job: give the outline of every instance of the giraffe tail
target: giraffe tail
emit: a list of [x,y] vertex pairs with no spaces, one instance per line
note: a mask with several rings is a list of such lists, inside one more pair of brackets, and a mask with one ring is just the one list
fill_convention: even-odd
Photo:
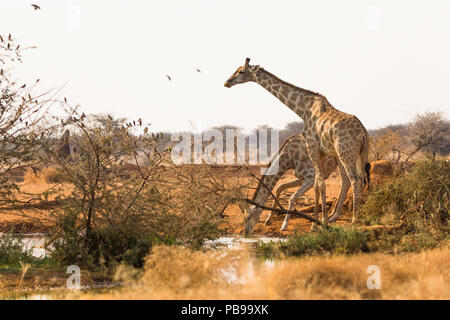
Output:
[[368,190],[370,190],[370,172],[371,166],[368,160],[369,150],[369,140],[367,136],[365,136],[362,145],[361,150],[358,156],[357,163],[357,168],[358,174],[362,182],[363,186],[364,187],[367,183],[368,187]]

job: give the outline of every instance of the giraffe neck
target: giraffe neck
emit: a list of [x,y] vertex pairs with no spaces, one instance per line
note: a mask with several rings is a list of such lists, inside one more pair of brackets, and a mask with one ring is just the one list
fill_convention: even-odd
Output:
[[297,87],[282,80],[260,67],[253,75],[253,80],[271,93],[294,112],[302,118],[305,123],[311,118],[311,108],[316,98],[320,97],[323,98],[320,94],[304,89]]
[[262,175],[261,179],[253,196],[252,200],[262,205],[264,205],[268,198],[270,194],[269,190],[272,191],[276,184],[282,176],[287,170],[283,162],[282,164],[283,157],[278,157],[279,164],[278,169],[276,173],[271,175]]

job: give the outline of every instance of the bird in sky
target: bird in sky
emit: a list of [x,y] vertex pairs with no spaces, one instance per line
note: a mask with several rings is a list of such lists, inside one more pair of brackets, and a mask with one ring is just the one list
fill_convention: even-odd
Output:
[[167,77],[169,81],[171,81],[171,77],[170,76],[166,74],[166,78]]
[[200,69],[196,68],[196,70],[197,72],[202,73],[202,71]]
[[31,4],[32,7],[36,10],[42,9],[36,4]]

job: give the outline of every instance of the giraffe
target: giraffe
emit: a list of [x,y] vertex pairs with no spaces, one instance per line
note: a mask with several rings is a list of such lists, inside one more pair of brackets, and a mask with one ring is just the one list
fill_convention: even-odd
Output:
[[62,160],[64,160],[70,157],[71,152],[70,147],[70,141],[69,143],[70,137],[70,132],[67,128],[64,133],[60,139],[59,143],[57,147],[57,151],[58,157]]
[[[272,190],[278,181],[284,174],[287,170],[294,169],[294,174],[297,179],[279,186],[275,191],[276,197],[286,188],[301,186],[290,198],[288,206],[289,211],[294,208],[296,200],[314,185],[315,177],[315,169],[307,153],[305,139],[300,135],[294,135],[287,138],[270,162],[268,168],[268,172],[275,172],[275,174],[267,175],[263,175],[253,196],[252,200],[260,204],[264,205],[270,194],[269,190]],[[249,206],[244,202],[240,207],[245,215],[245,236],[250,235],[261,214],[262,209],[255,206]],[[336,159],[331,157],[324,160],[326,179],[336,168],[337,164]],[[288,213],[284,220],[280,231],[286,231],[290,218]],[[271,211],[264,224],[269,225],[272,212]],[[273,165],[278,165],[278,170],[270,170]]]
[[[236,71],[231,75],[224,85],[229,88],[235,85],[250,82],[255,82],[270,92],[300,117],[305,124],[302,134],[305,138],[308,153],[314,166],[316,173],[314,186],[315,198],[315,207],[314,214],[317,218],[320,195],[322,206],[322,221],[325,226],[328,222],[326,203],[326,196],[325,175],[323,161],[326,156],[336,158],[338,167],[342,182],[341,192],[335,209],[341,206],[351,184],[353,192],[353,214],[352,223],[356,224],[359,199],[364,182],[370,183],[369,176],[370,166],[368,162],[369,140],[367,131],[357,117],[343,112],[334,108],[323,95],[318,93],[295,86],[280,79],[257,65],[252,67],[249,63],[251,58],[247,58],[243,66],[238,67]],[[339,216],[341,211],[335,210],[329,221],[333,223]]]

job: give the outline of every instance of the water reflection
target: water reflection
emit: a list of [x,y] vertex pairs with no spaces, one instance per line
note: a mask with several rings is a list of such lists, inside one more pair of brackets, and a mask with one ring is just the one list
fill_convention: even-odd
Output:
[[[229,251],[252,247],[260,243],[280,242],[286,240],[281,238],[261,237],[249,238],[227,237],[223,237],[213,240],[209,240],[205,242],[205,248],[212,248],[224,250],[224,254],[228,254]],[[233,284],[243,284],[251,281],[254,277],[254,271],[256,264],[260,268],[273,268],[276,262],[272,259],[256,259],[254,255],[249,261],[248,265],[244,273],[240,273],[232,266],[222,270],[222,274],[228,283]],[[46,239],[43,234],[28,234],[26,235],[15,235],[15,241],[20,241],[24,250],[31,251],[34,257],[39,258],[43,258],[50,253],[44,248]],[[22,300],[51,300],[57,298],[57,293],[29,293],[16,298]],[[102,287],[108,290],[108,287],[116,287],[121,285],[119,283],[101,284],[100,285],[86,286],[80,290],[97,290]],[[64,291],[68,288],[54,288],[50,291]],[[4,235],[0,233],[0,237]]]

